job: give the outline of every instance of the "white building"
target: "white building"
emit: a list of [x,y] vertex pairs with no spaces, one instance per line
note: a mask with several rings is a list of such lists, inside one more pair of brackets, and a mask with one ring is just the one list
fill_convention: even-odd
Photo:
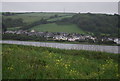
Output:
[[68,41],[75,41],[77,39],[71,38],[69,38]]
[[31,32],[35,32],[35,30],[31,30]]
[[67,40],[67,37],[61,36],[55,36],[54,39],[57,40]]
[[119,38],[115,38],[114,41],[115,43],[120,44],[120,39]]

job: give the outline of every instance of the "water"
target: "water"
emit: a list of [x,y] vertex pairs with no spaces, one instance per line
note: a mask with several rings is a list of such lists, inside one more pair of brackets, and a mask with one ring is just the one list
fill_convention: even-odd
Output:
[[77,44],[69,44],[57,43],[53,43],[39,42],[35,42],[21,41],[6,40],[2,40],[4,41],[0,41],[0,43],[12,44],[25,45],[37,46],[40,47],[40,46],[43,47],[50,47],[54,48],[67,49],[83,50],[100,51],[103,52],[113,53],[118,54],[116,53],[120,53],[119,50],[119,46],[112,46],[98,45],[91,45]]

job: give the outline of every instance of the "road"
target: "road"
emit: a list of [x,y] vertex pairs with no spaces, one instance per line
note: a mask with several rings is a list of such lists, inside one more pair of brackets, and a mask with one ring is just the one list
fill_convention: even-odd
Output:
[[91,45],[77,44],[69,44],[57,43],[53,43],[39,42],[35,42],[23,41],[19,41],[7,40],[3,40],[5,41],[0,41],[0,43],[9,44],[25,45],[35,46],[42,47],[47,47],[58,48],[63,49],[67,49],[71,50],[69,49],[81,50],[85,50],[98,51],[112,53],[116,53],[114,54],[120,53],[119,48],[120,46],[112,46],[98,45]]

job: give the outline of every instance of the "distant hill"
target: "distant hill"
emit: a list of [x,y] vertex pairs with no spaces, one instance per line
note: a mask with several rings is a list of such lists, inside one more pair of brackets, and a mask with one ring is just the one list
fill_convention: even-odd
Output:
[[[3,22],[8,29],[9,26],[9,29],[13,28],[18,27],[16,28],[17,30],[19,26],[20,27],[24,29],[34,29],[34,28],[38,30],[38,31],[42,31],[44,30],[49,31],[49,30],[53,32],[62,31],[62,27],[63,25],[65,29],[64,30],[63,32],[68,31],[68,33],[70,29],[70,32],[81,32],[81,30],[90,34],[98,36],[105,36],[116,37],[120,36],[120,33],[117,31],[120,31],[120,26],[118,26],[118,21],[120,24],[120,21],[118,19],[119,15],[115,14],[116,15],[100,14],[84,13],[77,13],[79,14],[71,13],[42,13],[42,12],[37,13],[39,12],[35,13],[19,13],[7,16],[3,15]],[[67,25],[65,24],[72,24],[76,25],[76,26],[71,27],[67,27],[71,25]],[[67,26],[65,28],[65,25]],[[53,28],[51,27],[52,25],[53,27]],[[61,26],[61,31],[60,29]],[[75,31],[74,28],[74,27],[75,27]],[[56,29],[55,27],[56,25]],[[15,29],[11,29],[13,30]],[[45,27],[46,26],[48,27]],[[60,28],[57,28],[58,27]],[[76,28],[77,27],[79,28]],[[79,30],[76,30],[77,29]]]
[[72,18],[67,18],[63,19],[59,22],[57,23],[63,23],[68,22],[66,23],[70,22],[69,23],[77,24],[79,27],[80,28],[85,31],[91,32],[95,34],[96,35],[104,35],[108,36],[106,35],[110,36],[108,35],[115,37],[113,36],[117,37],[118,35],[118,30],[120,30],[120,26],[118,26],[118,21],[120,24],[120,20],[119,22],[118,19],[119,15],[115,14],[115,15],[99,14],[93,14],[89,13],[85,14],[79,14],[81,13],[77,14],[71,17]]
[[[65,16],[69,17],[67,16],[72,16],[76,13],[59,13],[55,12],[57,13],[51,12],[37,12],[31,13],[33,12],[29,13],[31,12],[27,13],[13,13],[15,14],[11,13],[11,14],[14,14],[12,15],[6,15],[8,16],[4,15],[5,13],[3,13],[3,18],[5,19],[9,18],[14,19],[19,19],[19,18],[23,19],[23,22],[31,24],[29,23],[31,23],[41,20],[42,18],[47,19],[49,19],[50,17],[54,17],[55,15],[63,17]],[[5,12],[7,13],[9,12]],[[50,19],[50,20],[51,20],[52,19]],[[10,14],[10,13],[9,13],[9,14]]]

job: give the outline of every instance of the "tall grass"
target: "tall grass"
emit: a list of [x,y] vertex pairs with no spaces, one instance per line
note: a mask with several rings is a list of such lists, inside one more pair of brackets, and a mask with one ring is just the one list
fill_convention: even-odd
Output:
[[119,76],[118,71],[118,61],[117,63],[118,58],[118,54],[114,54],[98,52],[77,50],[64,50],[52,48],[40,47],[27,46],[15,45],[11,45],[3,44],[2,57],[3,55],[3,79],[118,79]]

